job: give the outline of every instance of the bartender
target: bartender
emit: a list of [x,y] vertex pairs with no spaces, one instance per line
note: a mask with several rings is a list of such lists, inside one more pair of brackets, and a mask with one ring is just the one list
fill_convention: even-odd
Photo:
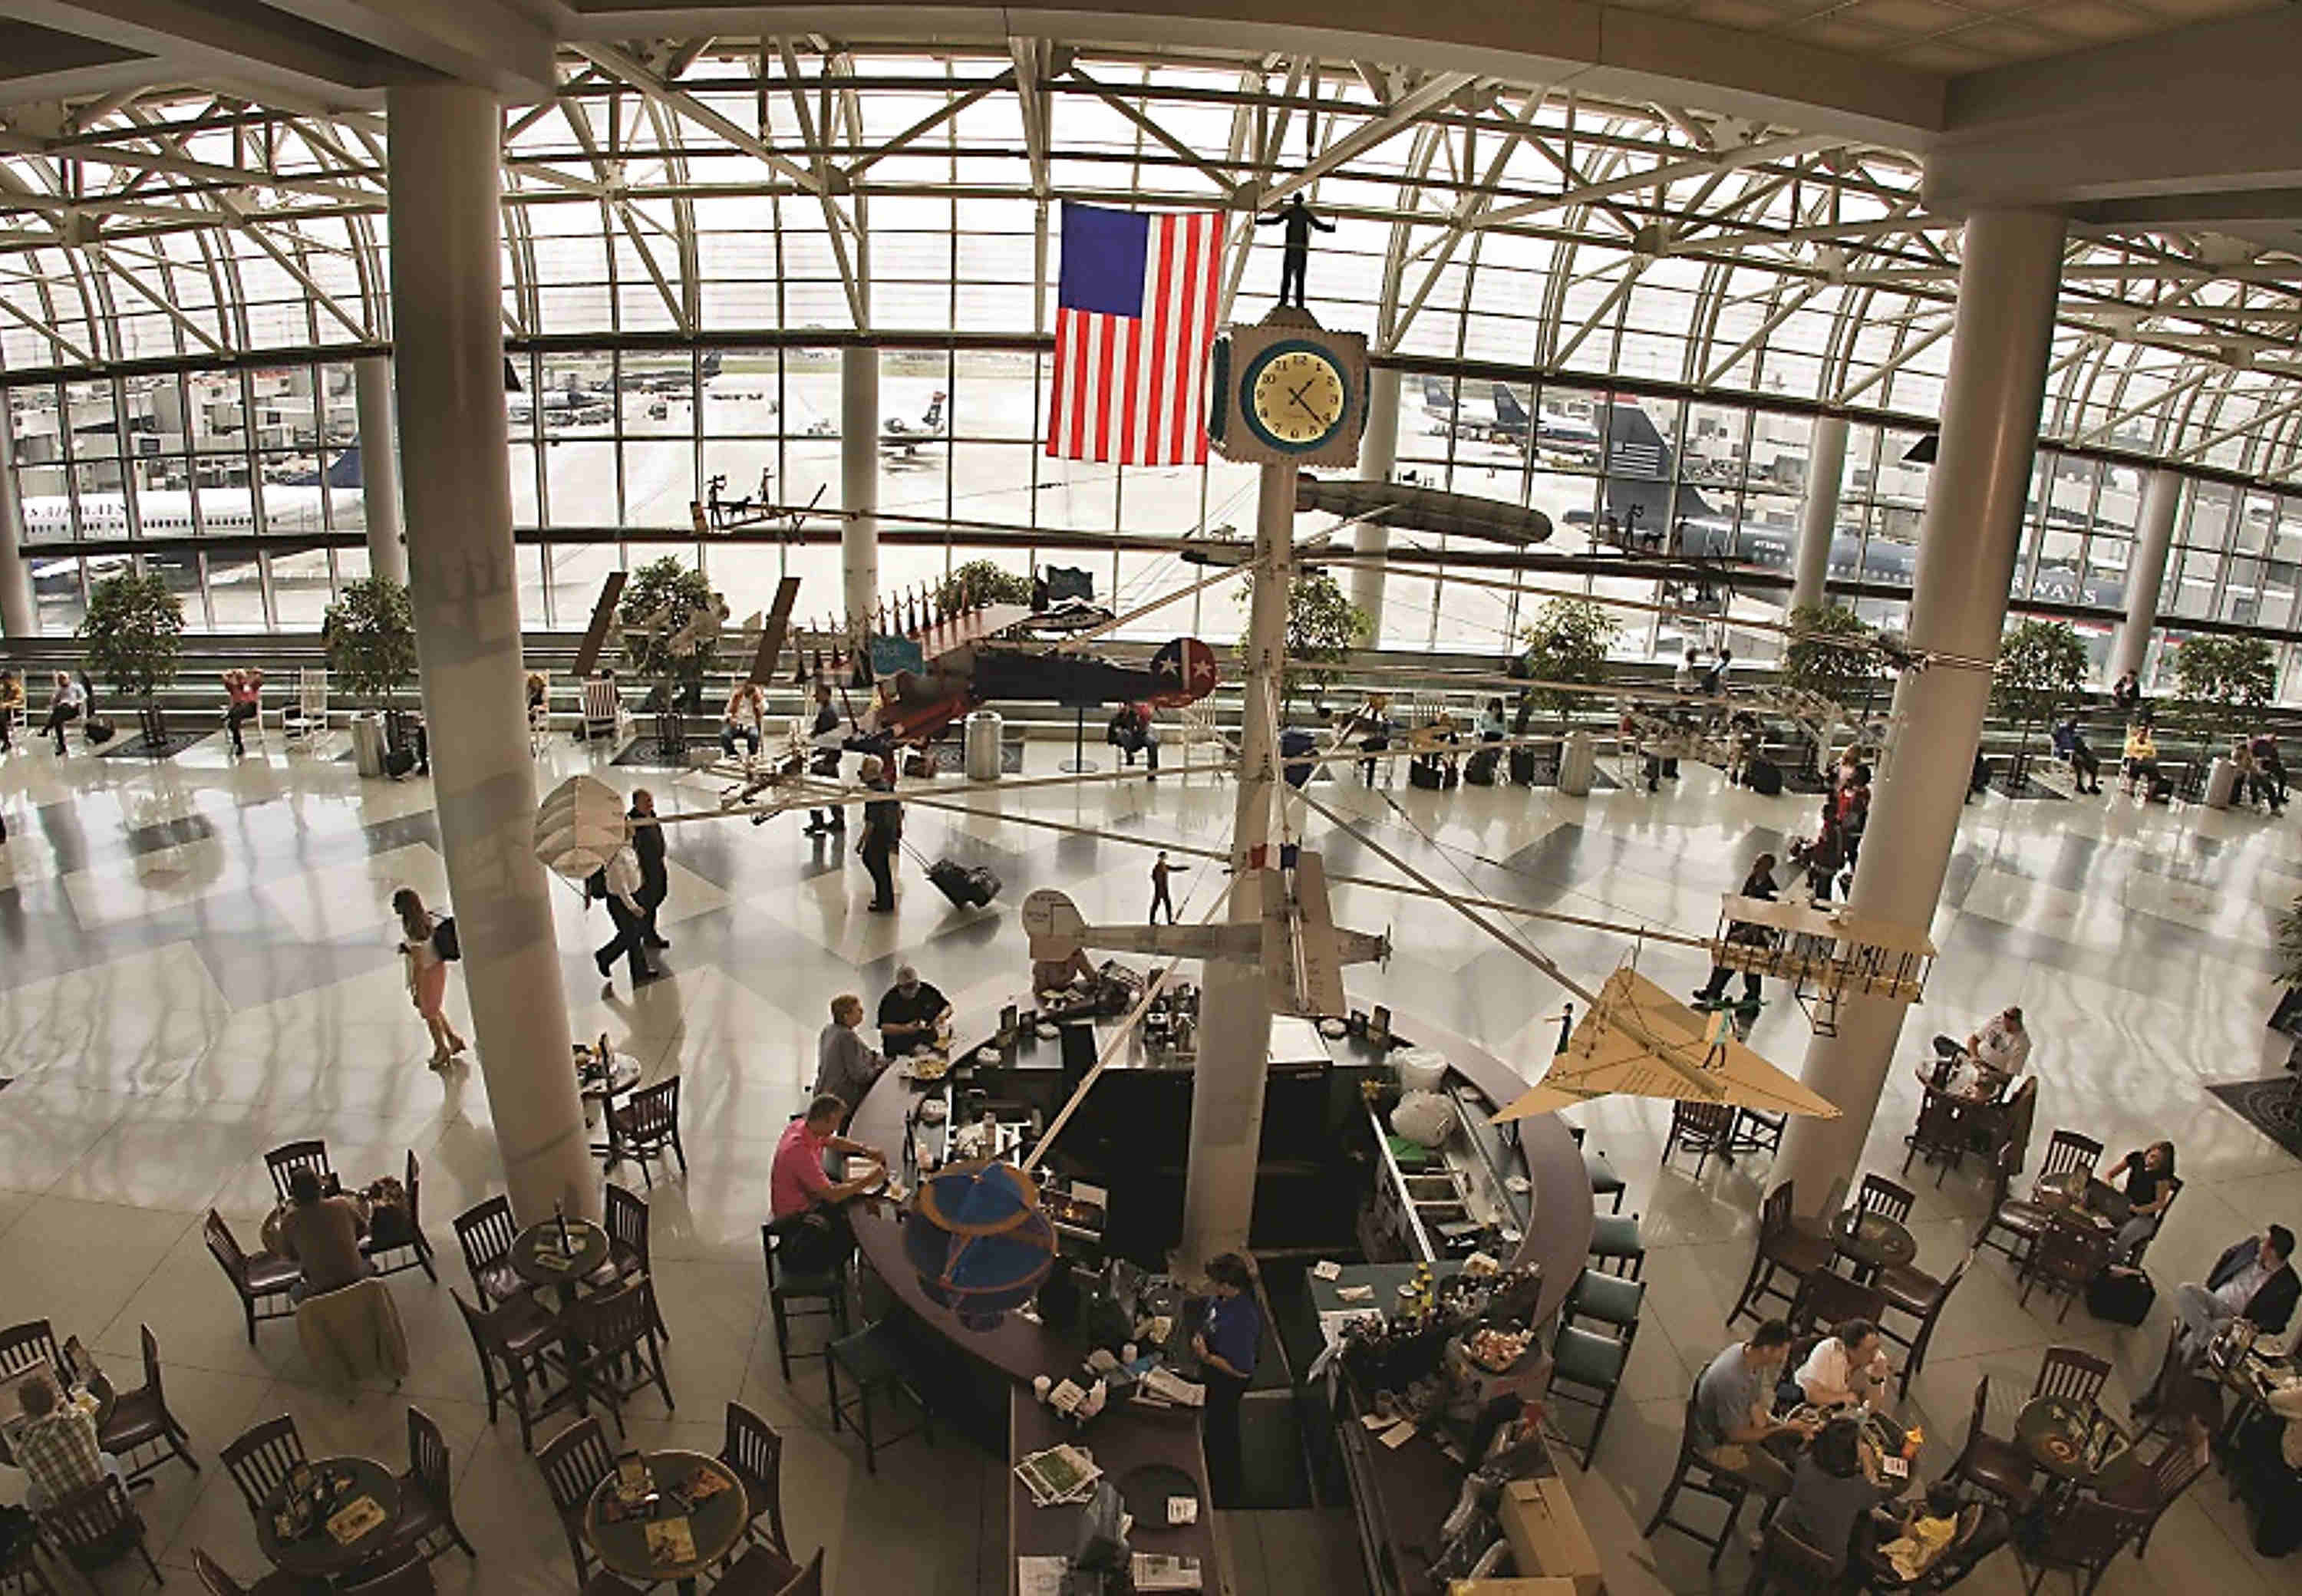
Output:
[[1073,987],[1093,982],[1096,978],[1096,971],[1082,947],[1074,946],[1068,957],[1059,960],[1037,960],[1032,964],[1031,985],[1034,993],[1062,992]]
[[952,1016],[952,1006],[937,987],[922,980],[914,966],[905,964],[896,969],[895,984],[880,999],[877,1017],[883,1047],[889,1057],[932,1050],[938,1034]]
[[1212,1506],[1222,1508],[1237,1505],[1241,1482],[1240,1404],[1256,1370],[1263,1324],[1250,1267],[1239,1254],[1226,1253],[1211,1259],[1206,1268],[1212,1285],[1204,1326],[1191,1340],[1206,1390],[1204,1434]]

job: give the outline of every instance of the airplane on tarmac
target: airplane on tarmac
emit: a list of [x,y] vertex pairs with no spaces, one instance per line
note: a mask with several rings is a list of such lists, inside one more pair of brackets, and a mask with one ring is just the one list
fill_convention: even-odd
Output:
[[[626,374],[618,378],[618,386],[622,389],[677,396],[690,393],[695,387],[695,378],[685,368],[640,374]],[[701,364],[702,380],[708,382],[720,374],[724,357],[718,350],[709,350],[702,355]]]
[[[136,493],[137,519],[144,538],[256,532],[256,493],[243,486],[203,487],[197,491],[197,522],[194,517],[194,491],[188,489],[144,489]],[[27,541],[126,537],[130,532],[126,495],[113,491],[79,494],[80,520],[75,529],[71,495],[39,495],[21,500],[22,523]],[[270,527],[301,525],[315,529],[323,525],[323,499],[328,490],[358,489],[362,483],[359,446],[356,442],[341,450],[325,470],[262,485],[260,491],[264,521]],[[34,562],[32,576],[37,590],[54,592],[78,588],[78,558]],[[87,559],[91,581],[127,567],[129,555],[89,555]]]
[[506,394],[507,419],[514,424],[525,424],[540,411],[546,424],[589,424],[611,421],[615,413],[613,391],[597,391],[579,386],[544,390],[535,395],[516,391]]
[[1525,452],[1531,425],[1538,451],[1596,464],[1600,442],[1597,430],[1591,424],[1547,411],[1534,417],[1505,382],[1491,384],[1491,399],[1483,404],[1468,395],[1458,397],[1439,376],[1424,376],[1424,405],[1433,432],[1514,446]]
[[943,413],[946,396],[941,390],[934,392],[927,410],[915,424],[896,416],[885,420],[879,443],[884,457],[893,460],[924,460],[933,458],[919,455],[920,445],[942,441],[947,433]]

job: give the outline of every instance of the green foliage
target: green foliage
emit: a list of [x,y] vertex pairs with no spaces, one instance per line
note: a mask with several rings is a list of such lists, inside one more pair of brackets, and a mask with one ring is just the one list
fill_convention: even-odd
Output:
[[[1373,632],[1372,617],[1351,602],[1334,578],[1324,571],[1297,572],[1290,587],[1286,628],[1287,661],[1281,682],[1282,701],[1290,702],[1299,693],[1321,689],[1337,675],[1332,667],[1340,664]],[[1236,601],[1251,613],[1255,573],[1249,571],[1235,595]]]
[[986,558],[963,562],[945,578],[938,590],[939,601],[947,609],[970,609],[991,603],[1031,603],[1033,583],[1028,575],[1018,575]]
[[2059,709],[2079,693],[2089,666],[2084,645],[2070,623],[2029,617],[2005,633],[1993,673],[1992,701],[1998,712],[2019,724],[2026,742],[2030,728],[2049,721]]
[[[1551,598],[1536,609],[1533,621],[1520,633],[1524,647],[1521,660],[1526,675],[1539,682],[1560,684],[1595,684],[1603,678],[1609,645],[1621,626],[1601,605],[1582,599]],[[1589,696],[1538,686],[1528,689],[1526,696],[1533,708],[1556,712],[1563,727],[1575,709],[1586,702]]]
[[1878,678],[1878,655],[1867,647],[1845,645],[1864,643],[1873,635],[1873,628],[1847,607],[1832,604],[1795,606],[1788,617],[1794,634],[1784,654],[1780,677],[1785,685],[1829,698],[1854,718]]
[[86,667],[116,691],[148,704],[159,690],[172,684],[178,672],[183,620],[181,603],[160,575],[127,572],[101,580],[92,588],[88,609],[76,634],[86,643]]
[[412,609],[407,588],[386,575],[346,583],[339,600],[326,610],[323,629],[331,680],[356,697],[388,701],[416,676],[417,660]]
[[716,609],[720,602],[704,575],[672,556],[663,556],[634,570],[622,593],[618,614],[626,659],[634,672],[644,678],[699,691],[718,654],[716,635],[703,640],[691,652],[681,654],[673,651],[670,641],[695,615]]
[[2219,743],[2228,735],[2239,711],[2265,705],[2276,686],[2275,661],[2271,645],[2262,639],[2239,635],[2220,636],[2198,634],[2181,642],[2174,663],[2185,709],[2197,735],[2208,743]]

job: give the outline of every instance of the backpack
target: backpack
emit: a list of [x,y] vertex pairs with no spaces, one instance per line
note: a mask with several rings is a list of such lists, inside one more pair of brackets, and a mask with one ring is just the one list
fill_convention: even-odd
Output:
[[431,937],[431,944],[435,953],[445,962],[460,962],[460,943],[454,916],[441,916],[434,924]]

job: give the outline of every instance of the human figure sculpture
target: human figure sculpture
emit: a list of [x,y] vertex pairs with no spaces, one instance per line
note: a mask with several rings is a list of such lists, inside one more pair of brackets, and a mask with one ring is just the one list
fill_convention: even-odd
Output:
[[1257,218],[1258,226],[1284,225],[1281,274],[1278,302],[1304,309],[1307,258],[1312,230],[1331,233],[1337,231],[1335,224],[1317,218],[1298,193],[1276,212]]

